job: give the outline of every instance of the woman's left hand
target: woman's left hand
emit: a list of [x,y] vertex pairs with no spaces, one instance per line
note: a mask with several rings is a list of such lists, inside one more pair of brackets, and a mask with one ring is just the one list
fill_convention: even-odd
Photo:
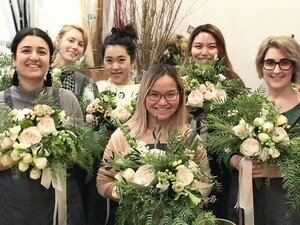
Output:
[[267,168],[263,168],[262,163],[259,161],[257,161],[253,160],[252,177],[255,178],[276,178],[281,177],[280,168],[276,166],[272,166]]

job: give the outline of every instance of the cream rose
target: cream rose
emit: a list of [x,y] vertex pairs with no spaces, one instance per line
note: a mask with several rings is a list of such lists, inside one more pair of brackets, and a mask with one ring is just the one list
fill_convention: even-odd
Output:
[[37,128],[43,136],[46,136],[57,131],[55,125],[54,119],[49,117],[41,117],[37,125],[36,126]]
[[121,176],[127,181],[131,181],[131,183],[134,179],[135,175],[135,171],[133,169],[129,168],[126,169],[126,170],[121,173]]
[[118,106],[112,111],[111,116],[116,118],[122,122],[123,123],[127,121],[130,117],[131,115],[129,111],[122,106]]
[[285,129],[281,127],[276,127],[274,131],[272,136],[272,140],[276,143],[284,142],[288,142],[289,140],[288,134],[287,133]]
[[258,118],[255,118],[253,122],[254,126],[259,127],[263,126],[265,122],[265,119],[261,117],[256,117]]
[[48,160],[46,160],[48,159],[44,157],[40,157],[38,158],[34,158],[33,161],[36,167],[36,168],[41,169],[42,169],[46,168]]
[[172,186],[172,188],[174,191],[174,192],[178,193],[184,190],[185,185],[183,184],[185,183],[179,182],[174,182]]
[[34,108],[34,114],[38,117],[49,116],[51,115],[56,111],[52,109],[53,108],[47,105],[39,104],[41,105],[35,105]]
[[278,126],[281,126],[287,124],[288,122],[287,118],[283,115],[279,115],[276,120],[276,123],[274,123]]
[[263,131],[268,133],[273,131],[274,129],[274,124],[271,122],[267,122],[265,123],[264,123],[262,127]]
[[142,165],[144,166],[139,167],[135,174],[133,182],[142,186],[148,187],[149,186],[153,184],[154,184],[155,180],[156,180],[154,171],[146,165]]
[[198,90],[192,90],[190,94],[188,95],[187,104],[188,105],[192,106],[193,107],[202,107],[203,105],[204,97],[202,93]]
[[0,159],[1,164],[6,167],[11,166],[13,163],[13,161],[11,157],[9,156],[11,155],[4,154],[6,155],[2,155]]
[[39,143],[42,139],[42,135],[39,130],[35,127],[30,127],[25,129],[20,133],[19,138],[20,143],[28,146],[29,147],[34,144]]
[[268,155],[269,155],[273,158],[278,158],[280,155],[280,153],[278,149],[274,148],[269,148],[268,151]]
[[248,138],[241,144],[240,148],[240,152],[247,158],[249,158],[260,155],[261,150],[261,146],[259,142],[256,139],[252,138]]
[[2,150],[4,150],[11,149],[13,145],[14,142],[13,141],[10,137],[3,137],[0,143],[0,146]]
[[259,132],[258,137],[260,141],[265,143],[266,142],[270,139],[270,136],[266,133],[260,133]]
[[240,123],[232,128],[232,129],[237,137],[238,137],[243,140],[244,139],[248,137],[249,137],[249,133],[246,128],[246,122],[242,119],[238,122]]

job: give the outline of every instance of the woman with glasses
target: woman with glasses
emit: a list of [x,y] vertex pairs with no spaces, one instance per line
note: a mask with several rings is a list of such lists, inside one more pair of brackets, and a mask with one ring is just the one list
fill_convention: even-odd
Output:
[[[138,92],[136,110],[132,118],[125,124],[133,137],[146,143],[152,149],[157,141],[162,144],[158,147],[162,150],[167,142],[169,130],[170,131],[186,132],[188,128],[186,121],[186,115],[185,96],[181,79],[174,68],[170,65],[162,64],[158,64],[151,67],[144,75],[140,84],[143,88]],[[100,194],[115,201],[117,200],[112,195],[112,191],[115,185],[114,180],[109,177],[115,176],[115,171],[109,170],[110,171],[105,170],[105,164],[98,170],[97,183],[97,187]],[[129,146],[121,130],[117,129],[112,135],[106,147],[104,154],[103,159],[109,159],[114,154],[122,155],[122,154]],[[157,124],[161,127],[161,134],[158,141],[154,136],[153,132]],[[206,151],[201,151],[201,153],[197,159],[202,160],[206,160]],[[210,171],[208,164],[202,163],[204,171]],[[193,135],[197,138],[201,138],[194,132]]]
[[[300,94],[297,90],[293,88],[293,84],[300,75],[300,49],[299,45],[293,38],[286,36],[272,36],[263,41],[259,48],[256,59],[256,67],[259,78],[263,79],[267,85],[267,95],[270,100],[274,101],[283,115],[287,117],[291,126],[300,122]],[[254,215],[255,225],[281,225],[286,223],[285,215],[289,206],[285,197],[286,192],[282,185],[282,179],[280,171],[278,167],[273,167],[267,170],[262,167],[261,163],[257,161],[253,161],[253,165],[252,174],[253,178],[270,178],[270,187],[261,187],[257,189],[256,185],[253,185],[254,201]],[[229,215],[233,221],[238,222],[238,216],[234,206],[237,200],[238,186],[238,179],[236,175],[230,190],[232,192],[231,205]],[[238,155],[233,155],[229,162],[234,171],[239,171],[239,163],[242,157]],[[293,216],[292,225],[299,224],[300,217]]]

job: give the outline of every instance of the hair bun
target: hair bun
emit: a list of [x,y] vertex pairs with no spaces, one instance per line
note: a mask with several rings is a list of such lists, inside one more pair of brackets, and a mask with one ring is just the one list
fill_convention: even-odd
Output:
[[132,25],[133,24],[130,24],[126,25],[122,27],[116,28],[118,27],[113,27],[111,30],[112,35],[115,36],[124,37],[128,37],[134,40],[137,40],[138,39],[136,30],[134,28]]

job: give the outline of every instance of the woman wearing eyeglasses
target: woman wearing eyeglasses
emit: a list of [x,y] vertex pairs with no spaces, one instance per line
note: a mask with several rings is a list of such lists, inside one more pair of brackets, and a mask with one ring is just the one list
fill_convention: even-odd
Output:
[[[168,132],[173,130],[185,132],[188,128],[186,121],[186,116],[185,95],[183,89],[183,85],[180,77],[172,66],[164,64],[159,64],[151,67],[144,75],[140,84],[142,88],[139,92],[137,98],[137,102],[135,114],[133,116],[126,124],[130,132],[133,137],[146,143],[152,149],[154,145],[157,141],[161,142],[160,148],[161,150],[168,140]],[[109,159],[113,153],[121,155],[129,146],[121,130],[117,129],[112,135],[106,147],[104,154],[103,159]],[[105,164],[99,170],[97,178],[97,187],[100,194],[105,197],[115,200],[112,195],[112,191],[114,187],[114,181],[106,175],[115,176],[114,171],[110,170],[110,171],[105,170]],[[206,157],[206,151],[201,151],[201,153],[198,157],[199,161],[204,159],[207,163],[203,165],[203,169],[208,172],[210,171]],[[156,140],[153,134],[156,124],[161,126],[161,134],[160,139]],[[196,138],[201,138],[195,133],[194,133]]]
[[[293,88],[293,84],[300,75],[300,49],[299,45],[293,38],[286,36],[272,36],[263,41],[259,48],[256,59],[256,67],[259,78],[263,78],[267,86],[267,94],[269,99],[275,102],[282,114],[287,117],[291,126],[300,122],[300,94],[297,90]],[[289,206],[285,197],[286,192],[282,186],[282,179],[280,171],[278,167],[267,170],[261,167],[261,162],[253,161],[253,165],[252,174],[253,178],[270,178],[270,187],[262,187],[259,189],[253,184],[254,202],[254,215],[255,225],[281,225],[286,223],[285,215]],[[238,183],[237,178],[232,180],[237,182],[232,184],[231,189],[233,198],[231,198],[231,205],[229,215],[230,219],[237,223],[238,219],[237,211],[234,208],[237,198]],[[229,163],[232,168],[238,171],[240,161],[242,157],[234,154],[230,159]],[[295,215],[292,222],[293,225],[299,224],[300,218]],[[291,122],[293,119],[295,122]]]

